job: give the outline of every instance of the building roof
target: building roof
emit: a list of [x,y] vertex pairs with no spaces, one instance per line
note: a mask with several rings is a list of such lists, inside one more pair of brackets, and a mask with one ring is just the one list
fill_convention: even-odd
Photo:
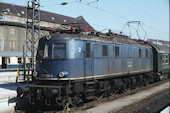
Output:
[[[50,12],[44,11],[41,10],[40,13],[41,21],[44,21],[52,23],[67,25],[71,27],[76,26],[77,26],[82,30],[85,32],[93,32],[95,31],[93,27],[88,24],[82,16],[80,16],[76,18],[66,16]],[[4,3],[0,2],[0,12],[1,14],[5,12],[8,14],[19,16],[25,18],[26,16],[26,8],[25,6],[21,6],[12,4]],[[30,14],[32,14],[31,11]]]

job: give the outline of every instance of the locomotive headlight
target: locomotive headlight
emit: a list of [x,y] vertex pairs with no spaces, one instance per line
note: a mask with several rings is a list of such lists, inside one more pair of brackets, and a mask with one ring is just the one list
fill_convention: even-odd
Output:
[[35,72],[34,70],[33,75],[35,78],[38,74],[38,72],[36,71]]
[[69,72],[67,72],[63,71],[65,72],[60,72],[59,74],[59,78],[60,76],[61,78],[69,74],[67,73]]
[[59,77],[64,77],[64,72],[60,72],[59,75]]

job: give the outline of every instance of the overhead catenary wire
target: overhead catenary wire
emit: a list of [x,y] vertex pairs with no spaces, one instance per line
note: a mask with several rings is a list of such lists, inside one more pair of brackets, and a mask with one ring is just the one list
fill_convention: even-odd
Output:
[[50,4],[44,5],[44,7],[47,6],[52,6],[56,7],[58,5],[63,5],[61,6],[69,4],[78,3],[76,2],[61,2],[63,3],[54,4]]
[[[118,17],[127,21],[132,21],[132,19],[130,19],[119,14],[115,13],[113,13],[113,10],[111,11],[101,8],[94,6],[93,7],[90,3],[92,2],[88,3],[85,3],[81,0],[74,2],[70,2],[67,4],[74,3],[79,3],[85,5],[89,7],[94,8],[101,11],[111,15],[114,16]],[[145,26],[155,31],[165,33],[167,33],[161,30],[159,30],[150,26],[146,25]],[[53,4],[54,5],[45,5],[48,6],[57,6]],[[94,2],[93,0],[92,4]],[[149,12],[148,15],[150,15]],[[99,0],[95,1],[96,2]],[[59,3],[58,5],[60,5]],[[133,0],[131,0],[131,1],[132,1]],[[161,23],[161,25],[162,25],[162,24]],[[97,24],[97,26],[98,26],[98,25]]]
[[[97,7],[90,5],[86,4],[88,3],[79,2],[78,3],[91,7],[104,12],[113,16],[115,16],[123,19],[127,21],[132,21],[132,20],[128,18],[118,14],[112,12],[102,8]],[[145,24],[144,26],[146,26],[146,27],[158,32],[160,32],[166,34],[168,34],[166,32],[152,27]]]
[[[105,13],[109,14],[113,16],[115,16],[124,20],[128,21],[132,21],[133,20],[119,14],[116,13],[118,12],[111,10],[113,11],[111,11],[101,8],[94,6],[88,3],[86,3],[81,0],[77,0],[76,2],[69,2],[68,4],[72,3],[70,4],[75,3],[79,3],[83,5],[85,5],[89,7],[94,8]],[[167,32],[156,28],[155,27],[151,27],[151,26],[145,24],[144,26],[154,31],[160,32],[166,34],[167,34]],[[47,5],[45,5],[45,7],[52,6],[57,6],[55,4],[53,5],[54,4],[49,5],[51,4]],[[100,26],[96,24],[95,26]],[[101,25],[100,27],[102,27]],[[106,28],[105,26],[104,28]]]
[[137,3],[135,2],[137,1],[131,0],[130,0],[134,5],[135,6],[138,8],[143,9],[140,11],[142,11],[146,14],[153,18],[155,18],[153,19],[159,23],[159,25],[166,26],[167,28],[167,25],[166,25],[159,20],[159,19],[154,16],[143,7]]
[[95,0],[97,1],[94,1],[87,3],[88,5],[94,3],[98,2],[100,0]]
[[[80,4],[85,5],[89,7],[94,8],[101,11],[111,15],[114,16],[121,18],[127,21],[131,21],[132,20],[127,18],[112,12],[104,9],[102,8],[97,7],[93,6],[88,3],[79,2]],[[103,27],[103,29],[109,29],[111,29],[105,26],[103,26],[97,24],[92,23],[90,23],[94,25],[102,28]],[[114,31],[116,30],[112,30],[112,29],[110,30]],[[118,32],[117,30],[116,32]],[[120,32],[119,31],[119,33],[120,33]]]
[[106,13],[110,14],[111,15],[116,16],[125,20],[130,21],[132,20],[125,17],[112,12],[105,9],[93,6],[87,3],[79,2],[81,4],[94,8]]

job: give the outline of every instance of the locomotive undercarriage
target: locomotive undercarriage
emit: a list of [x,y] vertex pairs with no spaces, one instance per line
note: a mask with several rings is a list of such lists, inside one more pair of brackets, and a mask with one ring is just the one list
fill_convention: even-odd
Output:
[[27,100],[32,104],[36,104],[40,102],[45,104],[49,106],[57,105],[58,106],[65,106],[66,102],[73,106],[75,106],[80,105],[80,104],[89,100],[94,100],[109,96],[109,95],[116,94],[124,92],[128,90],[134,89],[138,87],[145,86],[149,84],[160,80],[160,76],[152,72],[148,72],[150,73],[144,73],[136,75],[117,77],[118,78],[96,79],[88,79],[76,81],[63,81],[59,83],[56,84],[57,81],[49,81],[43,82],[45,81],[39,81],[38,85],[29,86],[25,88],[18,88],[17,91],[19,97],[23,97]]

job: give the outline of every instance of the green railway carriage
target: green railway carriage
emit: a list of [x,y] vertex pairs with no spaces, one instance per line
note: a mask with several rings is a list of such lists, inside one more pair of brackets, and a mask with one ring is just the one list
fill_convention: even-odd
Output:
[[158,53],[158,72],[159,72],[163,73],[161,74],[168,73],[170,72],[170,67],[169,63],[170,63],[169,61],[170,55],[169,53]]
[[155,72],[157,72],[159,74],[170,74],[170,47],[165,46],[161,45],[159,45],[151,44],[153,48],[153,65]]

